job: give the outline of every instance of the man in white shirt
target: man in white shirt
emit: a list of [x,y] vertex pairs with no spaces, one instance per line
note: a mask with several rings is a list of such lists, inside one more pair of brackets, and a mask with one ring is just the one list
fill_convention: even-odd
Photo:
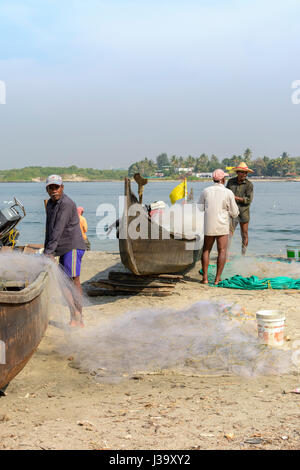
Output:
[[202,264],[203,276],[202,283],[207,285],[208,281],[207,273],[208,271],[210,252],[216,239],[218,252],[217,265],[217,270],[214,284],[217,285],[221,279],[221,275],[225,265],[228,241],[230,217],[235,218],[239,215],[239,209],[235,201],[234,193],[225,187],[225,177],[229,175],[222,170],[218,169],[214,171],[212,176],[214,184],[203,191],[200,197],[199,204],[204,205],[204,243],[202,257]]

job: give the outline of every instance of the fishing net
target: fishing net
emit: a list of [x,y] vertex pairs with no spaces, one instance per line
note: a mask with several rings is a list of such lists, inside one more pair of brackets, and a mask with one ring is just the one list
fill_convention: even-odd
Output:
[[292,369],[291,352],[268,347],[260,342],[257,336],[257,329],[255,315],[233,303],[220,303],[208,301],[200,301],[186,309],[150,309],[127,312],[115,318],[111,318],[104,322],[76,333],[70,332],[61,352],[73,356],[76,366],[90,372],[98,382],[116,382],[131,374],[178,373],[185,375],[214,375],[226,374],[250,377],[262,375],[284,374]]
[[[280,258],[271,258],[266,260],[265,258],[251,258],[237,257],[232,262],[228,262],[225,267],[223,273],[223,280],[219,282],[218,287],[248,290],[281,289],[300,289],[300,263]],[[210,264],[208,271],[208,280],[210,285],[214,285],[216,270],[216,265]],[[202,270],[199,271],[202,275]]]

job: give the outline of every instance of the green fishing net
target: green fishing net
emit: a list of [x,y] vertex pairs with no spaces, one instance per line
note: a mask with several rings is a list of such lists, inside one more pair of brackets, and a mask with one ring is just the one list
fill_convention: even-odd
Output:
[[[279,289],[300,289],[300,278],[296,279],[285,276],[267,277],[261,278],[255,275],[247,277],[237,274],[229,276],[228,275],[231,271],[230,267],[231,263],[227,262],[223,272],[223,280],[219,282],[218,287],[237,289],[250,290]],[[214,285],[214,281],[216,273],[216,265],[210,264],[208,270],[208,277],[209,285]],[[286,263],[287,260],[276,258],[267,260],[271,263],[280,261]],[[199,271],[202,275],[202,270]]]

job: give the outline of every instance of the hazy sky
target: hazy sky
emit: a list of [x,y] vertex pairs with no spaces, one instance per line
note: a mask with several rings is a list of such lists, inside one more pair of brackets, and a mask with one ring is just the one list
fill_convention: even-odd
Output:
[[104,0],[0,0],[0,80],[6,84],[6,104],[0,104],[0,169],[33,165],[74,165],[97,168],[124,167],[145,157],[154,158],[162,152],[185,156],[215,153],[219,159],[241,153],[249,146],[255,156],[279,156],[284,150],[293,156],[300,155],[300,106],[292,103],[292,82],[300,78],[300,0]]

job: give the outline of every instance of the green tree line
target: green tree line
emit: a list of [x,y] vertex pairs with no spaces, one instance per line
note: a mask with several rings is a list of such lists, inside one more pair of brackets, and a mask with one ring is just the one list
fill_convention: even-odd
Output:
[[156,159],[156,161],[146,158],[140,161],[131,164],[128,170],[128,175],[132,177],[134,173],[139,172],[142,176],[147,177],[153,176],[158,172],[162,172],[167,177],[171,177],[178,176],[178,168],[192,168],[193,173],[202,173],[211,172],[217,168],[235,167],[242,161],[246,162],[249,168],[254,171],[253,175],[258,176],[280,177],[289,176],[295,176],[300,174],[300,157],[291,157],[284,151],[279,157],[271,158],[266,156],[252,159],[252,152],[248,147],[242,155],[234,155],[231,157],[220,160],[214,155],[209,156],[203,153],[198,157],[189,156],[185,158],[174,155],[170,157],[165,153],[160,154]]
[[19,181],[31,181],[38,178],[45,180],[49,175],[54,174],[61,175],[63,179],[72,177],[74,174],[77,177],[81,177],[91,181],[110,179],[118,179],[122,180],[127,174],[127,170],[101,170],[90,168],[79,168],[75,165],[67,167],[49,167],[31,166],[20,169],[0,170],[0,182]]
[[266,156],[253,159],[251,150],[248,147],[242,155],[234,155],[229,158],[225,158],[220,161],[216,155],[207,156],[204,152],[198,157],[194,157],[190,155],[186,158],[174,155],[170,157],[165,153],[159,154],[155,160],[145,158],[137,162],[131,164],[127,170],[103,170],[91,168],[80,168],[74,165],[67,167],[52,167],[30,166],[20,169],[0,170],[0,182],[21,181],[28,182],[38,178],[44,180],[51,174],[60,174],[64,179],[71,178],[75,175],[90,181],[107,180],[122,180],[126,176],[132,176],[138,172],[145,177],[152,177],[158,172],[163,173],[165,177],[173,178],[178,177],[178,168],[191,168],[193,173],[202,173],[211,172],[217,168],[223,168],[237,166],[241,161],[245,161],[254,172],[253,176],[260,176],[279,177],[300,175],[300,157],[290,157],[285,151],[278,157],[274,158],[270,158]]

